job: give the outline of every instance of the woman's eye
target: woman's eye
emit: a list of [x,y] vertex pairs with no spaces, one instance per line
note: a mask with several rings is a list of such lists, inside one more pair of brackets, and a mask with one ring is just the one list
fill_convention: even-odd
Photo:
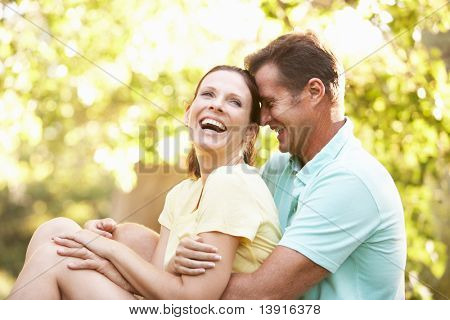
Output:
[[200,95],[205,96],[212,97],[213,94],[212,93],[207,91],[208,92],[204,92]]
[[241,107],[241,102],[238,100],[232,100],[231,102],[236,105],[240,107]]

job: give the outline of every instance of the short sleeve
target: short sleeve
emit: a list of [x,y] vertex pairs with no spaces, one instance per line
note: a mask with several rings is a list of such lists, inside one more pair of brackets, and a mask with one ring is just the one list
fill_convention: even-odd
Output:
[[309,258],[317,264],[334,273],[356,248],[366,241],[376,230],[380,222],[380,214],[371,193],[360,178],[344,170],[338,170],[318,178],[302,202],[299,202],[296,212],[284,234],[279,244],[297,251]]
[[227,170],[217,170],[209,176],[206,183],[198,213],[199,215],[196,233],[209,232],[215,231],[234,236],[246,238],[253,242],[262,220],[262,218],[258,204],[251,188],[251,183],[246,179],[243,173],[232,172],[230,167],[223,167],[219,169],[227,168]]
[[177,193],[179,193],[179,188],[180,190],[182,182],[172,188],[167,194],[164,205],[163,209],[159,217],[158,222],[163,226],[170,230],[172,229],[174,218],[174,212],[173,208]]

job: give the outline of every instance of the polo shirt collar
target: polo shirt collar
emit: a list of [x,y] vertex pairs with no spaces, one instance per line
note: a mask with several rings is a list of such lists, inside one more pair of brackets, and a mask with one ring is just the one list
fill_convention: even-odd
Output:
[[346,122],[339,130],[336,134],[322,149],[318,154],[304,166],[302,168],[299,158],[292,154],[289,160],[290,166],[292,171],[297,172],[296,174],[297,178],[301,180],[306,185],[312,177],[316,175],[314,174],[322,168],[322,167],[335,159],[343,147],[347,142],[353,135],[353,124],[349,118],[345,117]]

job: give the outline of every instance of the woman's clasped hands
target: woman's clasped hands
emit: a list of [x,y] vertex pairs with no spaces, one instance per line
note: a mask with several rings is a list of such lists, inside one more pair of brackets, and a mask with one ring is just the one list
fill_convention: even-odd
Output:
[[85,225],[85,229],[80,230],[76,233],[59,235],[52,238],[53,242],[58,245],[57,254],[61,256],[76,258],[78,260],[68,262],[67,267],[72,270],[93,270],[102,274],[122,288],[130,292],[135,292],[135,289],[123,277],[114,265],[108,259],[111,248],[112,234],[116,226],[116,222],[112,219],[108,218],[99,220],[90,220]]

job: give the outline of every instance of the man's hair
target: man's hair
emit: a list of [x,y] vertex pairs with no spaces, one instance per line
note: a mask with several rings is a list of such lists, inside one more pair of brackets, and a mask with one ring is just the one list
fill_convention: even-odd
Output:
[[323,83],[326,89],[326,93],[333,103],[343,101],[344,89],[345,83],[343,74],[340,74],[340,65],[334,54],[323,46],[315,34],[311,32],[304,33],[292,33],[283,35],[269,43],[266,47],[250,55],[245,58],[245,67],[253,75],[264,65],[269,64],[273,64],[278,68],[279,80],[280,84],[290,90],[295,96],[302,91],[311,78],[319,78]]

